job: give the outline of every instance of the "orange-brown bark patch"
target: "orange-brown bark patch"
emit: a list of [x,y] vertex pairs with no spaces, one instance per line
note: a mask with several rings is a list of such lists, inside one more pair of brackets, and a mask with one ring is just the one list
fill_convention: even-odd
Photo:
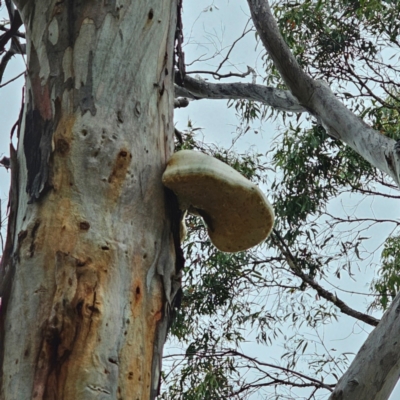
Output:
[[77,221],[79,217],[74,210],[71,200],[68,198],[60,198],[57,196],[50,195],[51,200],[40,211],[40,226],[36,225],[39,221],[31,228],[31,239],[30,248],[32,256],[35,251],[45,251],[49,252],[48,266],[54,265],[54,256],[56,251],[61,251],[65,253],[74,253],[75,248],[79,237],[78,233],[79,231]]
[[163,314],[161,309],[160,311],[157,311],[154,315],[154,320],[157,322],[161,320]]
[[55,148],[58,153],[63,156],[67,155],[70,149],[70,146],[67,140],[63,138],[59,138],[56,140],[56,144]]
[[116,157],[112,171],[108,179],[110,186],[110,197],[115,200],[119,197],[122,186],[125,180],[126,175],[132,159],[132,155],[127,149],[123,148],[119,152]]
[[73,141],[73,131],[76,120],[75,116],[62,116],[54,133],[53,140],[55,151],[53,155],[53,167],[51,183],[53,187],[56,191],[62,191],[62,196],[71,197],[71,182],[74,182],[72,173],[71,162],[67,155],[69,155]]
[[[163,295],[161,281],[158,281],[149,288],[147,286],[145,277],[137,277],[132,281],[130,300],[132,316],[135,320],[126,328],[126,337],[124,346],[120,351],[120,368],[121,374],[119,379],[125,381],[122,392],[120,397],[126,399],[141,399],[148,395],[152,380],[151,374],[156,333],[158,326],[158,322],[162,316],[162,301]],[[143,270],[143,259],[145,259],[141,253],[133,257],[132,267],[133,273]]]
[[134,281],[132,289],[133,295],[132,314],[135,318],[139,317],[143,310],[142,311],[143,302],[142,283],[141,279],[137,278]]
[[[75,274],[72,278],[68,273],[62,274],[59,283],[53,305],[53,310],[58,310],[57,315],[61,319],[58,324],[60,328],[56,347],[57,353],[54,359],[55,364],[48,379],[49,387],[53,384],[57,386],[58,397],[72,398],[76,396],[75,389],[75,383],[86,380],[82,371],[89,370],[97,363],[93,357],[99,340],[98,333],[98,327],[102,323],[104,278],[102,271],[104,269],[99,260],[95,262],[88,258],[83,267],[78,267],[79,261],[67,254],[60,256],[61,262]],[[73,290],[69,296],[66,287],[70,287],[71,279]],[[64,281],[69,281],[67,286]]]
[[[111,265],[114,251],[100,252],[97,243],[88,242],[86,232],[91,226],[79,212],[73,196],[74,188],[69,185],[73,178],[70,158],[65,156],[70,150],[69,146],[72,141],[73,118],[67,118],[60,124],[55,135],[55,152],[53,156],[53,180],[55,190],[48,193],[45,206],[39,207],[36,222],[32,222],[20,240],[21,248],[32,255],[41,252],[41,268],[49,269],[49,276],[56,274],[56,289],[50,311],[46,308],[41,310],[40,320],[48,320],[48,337],[42,348],[42,364],[46,366],[45,371],[37,370],[35,375],[35,388],[40,398],[74,398],[76,385],[70,384],[86,378],[81,374],[86,365],[88,370],[93,367],[93,360],[91,356],[95,351],[98,339],[97,335],[98,327],[102,322],[103,300],[104,287],[107,275],[107,266]],[[55,265],[56,254],[64,254],[56,267]],[[63,146],[58,147],[57,143]]]

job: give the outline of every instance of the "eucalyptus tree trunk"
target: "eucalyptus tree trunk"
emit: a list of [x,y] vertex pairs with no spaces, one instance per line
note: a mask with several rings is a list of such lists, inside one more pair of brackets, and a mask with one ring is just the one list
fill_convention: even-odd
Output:
[[73,400],[92,399],[154,399],[159,385],[161,356],[169,320],[170,304],[179,285],[176,257],[177,244],[173,218],[174,206],[169,205],[160,179],[173,149],[173,51],[177,9],[176,0],[110,1],[78,1],[16,0],[25,25],[27,40],[27,80],[24,111],[19,132],[18,149],[12,152],[12,181],[8,235],[1,266],[2,298],[0,329],[1,400],[53,399]]

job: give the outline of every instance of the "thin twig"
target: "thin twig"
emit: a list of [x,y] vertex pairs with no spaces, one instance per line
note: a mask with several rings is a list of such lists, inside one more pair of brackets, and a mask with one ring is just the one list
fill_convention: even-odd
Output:
[[272,239],[278,248],[285,257],[288,264],[293,273],[301,279],[311,287],[316,290],[319,296],[329,301],[339,308],[343,313],[366,323],[372,326],[377,326],[380,321],[372,316],[362,313],[351,308],[334,294],[323,288],[313,279],[309,275],[305,274],[297,264],[296,257],[291,252],[287,245],[277,230],[275,228],[273,231]]
[[24,71],[15,77],[6,82],[5,83],[0,85],[0,89],[1,88],[16,80],[20,77],[25,74],[25,71]]

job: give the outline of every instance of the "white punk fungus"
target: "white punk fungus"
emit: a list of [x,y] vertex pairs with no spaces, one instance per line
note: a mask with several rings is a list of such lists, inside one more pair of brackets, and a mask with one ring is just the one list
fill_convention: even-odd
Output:
[[178,198],[181,209],[201,216],[204,220],[212,243],[220,250],[226,252],[236,252],[248,249],[265,240],[271,231],[274,223],[274,213],[271,205],[265,196],[258,187],[228,165],[210,156],[191,150],[183,150],[175,153],[169,161],[162,178],[163,184],[174,192]]

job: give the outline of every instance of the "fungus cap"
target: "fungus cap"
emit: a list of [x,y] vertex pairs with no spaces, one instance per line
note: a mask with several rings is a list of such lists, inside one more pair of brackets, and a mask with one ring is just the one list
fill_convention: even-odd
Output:
[[259,188],[231,167],[215,158],[193,150],[183,150],[175,153],[169,161],[162,178],[163,184],[175,193],[182,209],[202,216],[206,224],[211,241],[220,250],[226,252],[236,252],[248,249],[258,244],[267,238],[272,229],[274,222],[274,213],[271,205]]

